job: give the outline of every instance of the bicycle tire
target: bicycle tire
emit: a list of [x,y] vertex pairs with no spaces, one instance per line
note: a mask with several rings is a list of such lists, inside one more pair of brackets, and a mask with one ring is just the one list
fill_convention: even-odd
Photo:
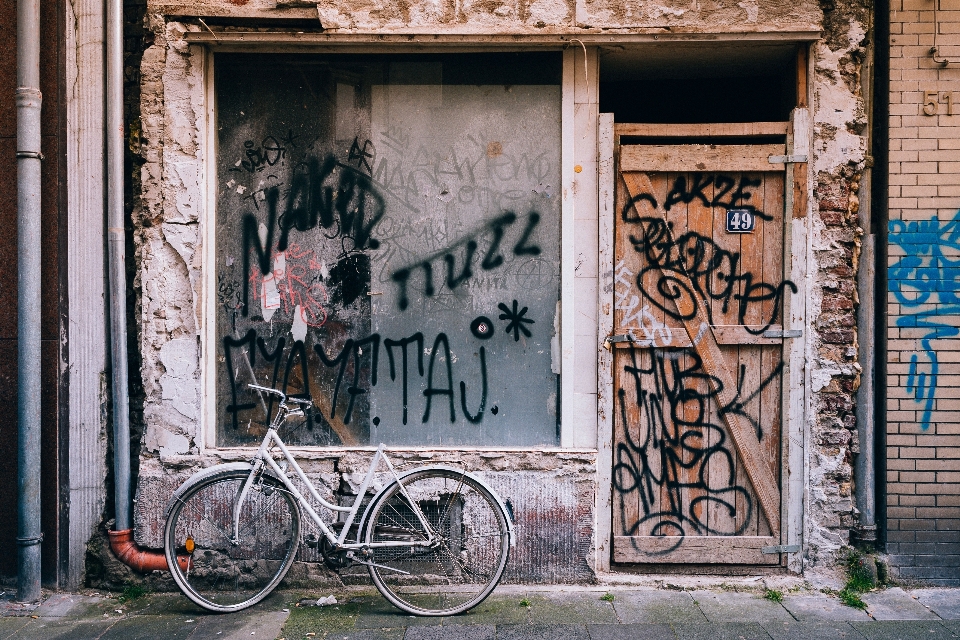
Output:
[[[295,558],[300,539],[300,510],[295,500],[276,478],[264,474],[255,480],[246,494],[240,514],[238,541],[231,542],[233,505],[249,475],[250,470],[226,469],[196,484],[176,499],[166,521],[164,531],[165,555],[175,582],[182,592],[196,604],[208,610],[223,613],[242,610],[263,600],[283,579]],[[176,555],[187,556],[187,568],[183,569],[176,560]],[[188,539],[192,540],[192,549],[188,549]]]
[[462,613],[481,603],[499,583],[509,557],[510,539],[507,514],[489,489],[469,476],[452,469],[429,468],[406,475],[401,481],[411,499],[417,503],[437,536],[437,542],[431,547],[376,547],[376,542],[399,542],[428,539],[427,532],[396,482],[385,491],[373,507],[365,531],[365,542],[372,553],[372,563],[368,569],[374,584],[385,598],[395,606],[411,614],[423,616],[444,616]]

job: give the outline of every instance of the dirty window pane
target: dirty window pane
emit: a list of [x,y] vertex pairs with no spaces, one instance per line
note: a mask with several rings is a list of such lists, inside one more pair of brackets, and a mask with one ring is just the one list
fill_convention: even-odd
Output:
[[262,437],[272,405],[247,388],[249,382],[285,389],[288,394],[308,394],[317,405],[312,415],[280,432],[287,443],[309,445],[556,445],[559,421],[558,331],[560,202],[560,57],[553,53],[380,56],[336,56],[217,54],[215,61],[217,124],[216,296],[218,445],[252,444]]

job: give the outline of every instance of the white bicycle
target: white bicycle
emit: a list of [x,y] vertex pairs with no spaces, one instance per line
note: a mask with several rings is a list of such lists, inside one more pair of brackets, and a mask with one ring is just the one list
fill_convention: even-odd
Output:
[[[250,462],[222,464],[198,472],[178,489],[167,506],[164,534],[165,554],[175,582],[186,596],[201,607],[216,612],[235,612],[260,602],[280,583],[294,562],[301,539],[301,513],[305,513],[322,535],[306,535],[304,543],[319,550],[328,566],[336,571],[356,563],[366,565],[375,586],[390,603],[411,614],[425,616],[443,616],[463,613],[483,601],[499,583],[515,539],[512,520],[502,501],[483,481],[465,471],[445,466],[430,466],[399,474],[386,456],[383,443],[378,448],[352,506],[335,506],[320,496],[277,433],[288,417],[301,416],[312,406],[311,400],[289,397],[277,390],[250,384],[251,388],[279,397],[279,407],[256,454]],[[370,500],[358,524],[354,523],[381,460],[394,478]],[[325,523],[309,501],[294,484],[289,473],[295,474],[307,489],[312,499],[328,510],[347,514],[343,522]],[[284,463],[273,459],[278,448]]]

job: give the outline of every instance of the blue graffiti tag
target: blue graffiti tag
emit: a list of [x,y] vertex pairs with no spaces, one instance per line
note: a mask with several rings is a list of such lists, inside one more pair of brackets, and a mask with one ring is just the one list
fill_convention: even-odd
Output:
[[901,247],[904,255],[888,267],[889,288],[901,306],[901,313],[896,320],[896,327],[926,329],[920,337],[923,353],[915,353],[911,356],[906,388],[923,410],[921,428],[925,430],[929,428],[937,387],[939,365],[936,351],[930,340],[948,338],[960,335],[960,261],[960,210],[950,222],[941,222],[936,215],[925,221],[890,220],[888,228],[890,245]]

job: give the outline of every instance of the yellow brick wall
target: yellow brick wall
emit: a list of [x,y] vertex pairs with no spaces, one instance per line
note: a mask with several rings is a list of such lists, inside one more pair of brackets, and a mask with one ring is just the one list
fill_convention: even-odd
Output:
[[[960,0],[941,0],[935,15],[933,0],[891,0],[890,14],[889,161],[887,416],[886,482],[887,548],[893,570],[901,579],[960,585],[960,212]],[[932,57],[935,24],[940,25],[936,40],[939,56],[958,61],[942,67]],[[936,114],[923,113],[928,91],[936,95]],[[955,102],[949,115],[948,91]]]

